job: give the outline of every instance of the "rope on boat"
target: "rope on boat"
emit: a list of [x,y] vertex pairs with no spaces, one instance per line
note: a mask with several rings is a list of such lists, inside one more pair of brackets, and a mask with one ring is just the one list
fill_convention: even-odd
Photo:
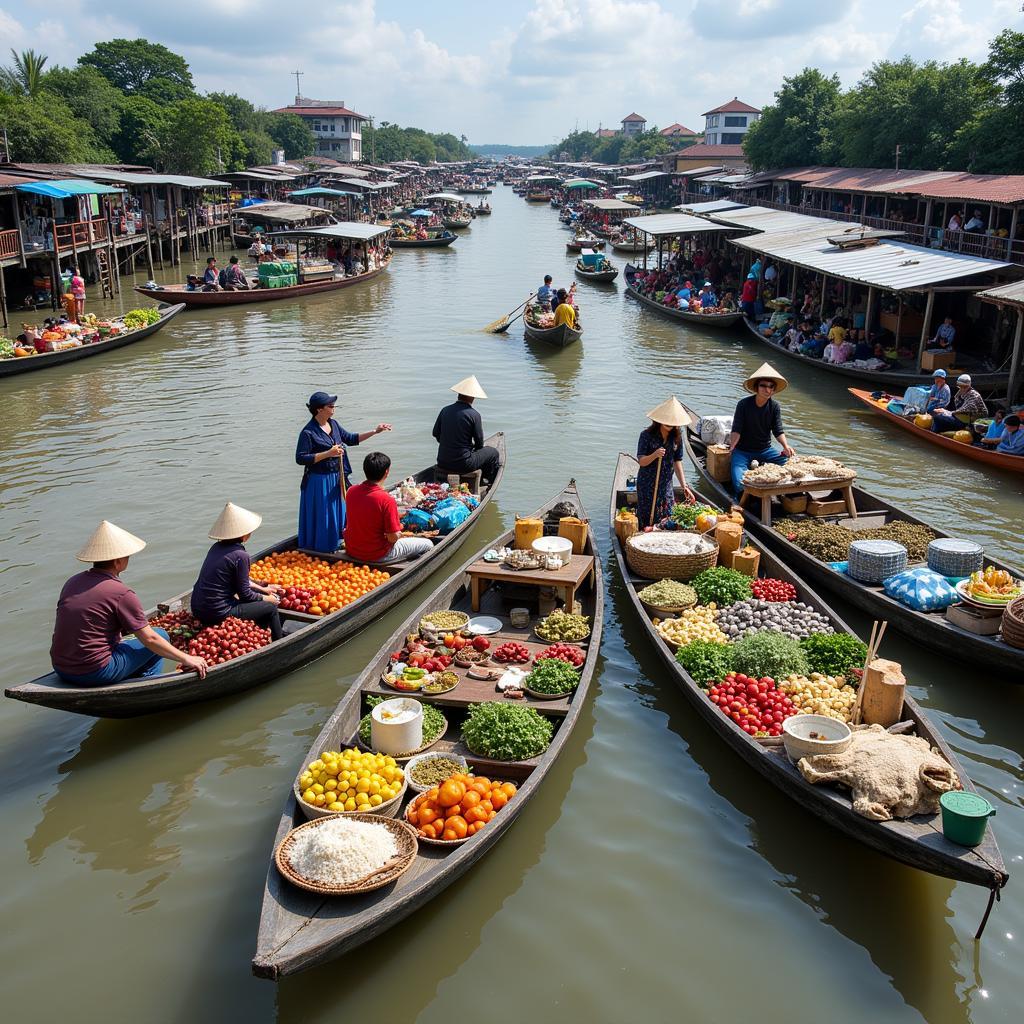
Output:
[[985,912],[978,929],[974,937],[974,941],[979,941],[982,937],[995,902],[1001,901],[1001,885],[997,884],[993,884],[990,889],[990,893],[989,898]]

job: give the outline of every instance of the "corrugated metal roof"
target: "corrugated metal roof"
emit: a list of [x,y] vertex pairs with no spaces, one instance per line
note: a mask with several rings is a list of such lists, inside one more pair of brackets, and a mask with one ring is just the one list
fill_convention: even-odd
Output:
[[339,178],[332,175],[329,180],[335,181],[339,184],[344,184],[372,191],[376,191],[394,187],[394,183],[374,183],[360,179],[354,178]]
[[716,231],[731,232],[739,230],[718,224],[703,218],[680,213],[678,214],[663,214],[626,218],[624,223],[644,233],[655,237],[691,233],[704,233]]
[[270,232],[274,237],[291,236],[320,236],[363,241],[368,241],[390,232],[390,226],[382,226],[357,222],[341,222],[341,223],[306,229],[292,229]]
[[255,170],[246,170],[237,172],[225,172],[224,177],[229,178],[237,178],[244,181],[248,179],[279,182],[288,182],[297,180],[297,176],[293,175],[269,173],[270,172]]
[[0,188],[12,187],[17,185],[30,183],[41,179],[25,175],[17,175],[0,173]]
[[423,196],[421,200],[434,200],[434,199],[460,203],[465,201],[463,197],[455,194],[443,192],[439,192]]
[[172,185],[188,188],[230,188],[229,183],[218,180],[187,175],[172,175],[156,173],[143,173],[120,171],[93,170],[89,173],[96,180],[126,184],[157,185]]
[[729,199],[717,199],[703,202],[677,205],[674,209],[699,215],[708,214],[740,209],[745,205]]
[[327,211],[320,207],[299,204],[280,202],[267,202],[238,209],[234,211],[239,215],[280,222],[300,222],[309,220],[316,216],[323,216]]
[[1002,285],[997,287],[986,289],[977,293],[977,297],[997,304],[1004,303],[1019,306],[1024,306],[1024,280],[1021,280]]
[[597,209],[605,211],[635,211],[640,210],[638,206],[615,199],[595,199],[593,200],[584,200],[585,204]]
[[748,180],[750,175],[746,173],[728,173],[717,172],[694,180],[703,184],[715,184],[735,186],[745,184]]
[[668,172],[662,171],[649,171],[636,174],[624,176],[620,176],[619,180],[637,182],[644,181],[664,176],[668,176]]
[[[860,249],[839,249],[826,239],[825,233],[832,234],[834,229],[814,226],[790,231],[773,231],[729,240],[738,247],[760,253],[804,268],[848,281],[895,291],[921,290],[944,281],[1002,269],[1011,264],[886,240]],[[845,230],[852,226],[843,224]]]
[[[701,176],[705,174],[722,171],[725,169],[723,165],[709,165],[675,172],[678,176],[685,176],[689,178],[693,178]],[[679,155],[687,151],[684,150],[674,155]]]
[[714,213],[712,218],[717,222],[761,232],[771,232],[803,230],[820,225],[831,231],[842,231],[851,226],[848,222],[783,211],[761,206],[743,206]]

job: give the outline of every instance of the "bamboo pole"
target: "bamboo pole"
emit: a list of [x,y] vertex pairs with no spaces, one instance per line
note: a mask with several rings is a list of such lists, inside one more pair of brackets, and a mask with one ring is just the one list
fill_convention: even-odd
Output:
[[922,325],[916,362],[916,371],[919,375],[922,371],[922,361],[925,348],[928,338],[928,333],[933,313],[934,299],[934,290],[929,290],[927,299],[925,312]]

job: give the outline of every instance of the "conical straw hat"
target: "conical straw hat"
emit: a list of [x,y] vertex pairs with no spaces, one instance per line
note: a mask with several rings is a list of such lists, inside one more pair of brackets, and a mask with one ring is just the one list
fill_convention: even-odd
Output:
[[457,394],[480,399],[486,399],[487,396],[474,374],[457,383],[449,389]]
[[76,558],[84,563],[105,562],[135,554],[146,548],[146,542],[104,519],[95,530],[83,548],[77,553]]
[[769,363],[764,362],[753,375],[747,378],[743,385],[746,390],[752,394],[756,394],[757,390],[757,381],[764,379],[776,380],[776,388],[775,393],[778,394],[785,390],[788,385],[788,381],[776,370]]
[[228,502],[212,527],[208,535],[213,540],[231,540],[240,538],[254,532],[260,525],[263,519],[260,515]]
[[647,412],[647,416],[652,420],[657,423],[675,427],[683,427],[695,423],[694,419],[674,396]]

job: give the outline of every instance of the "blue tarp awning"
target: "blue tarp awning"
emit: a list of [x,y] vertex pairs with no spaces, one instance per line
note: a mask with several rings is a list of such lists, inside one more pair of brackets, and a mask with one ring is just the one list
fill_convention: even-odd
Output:
[[81,195],[123,193],[123,189],[83,179],[66,179],[50,181],[40,181],[16,185],[14,190],[59,199],[66,199]]
[[360,193],[335,189],[327,187],[316,186],[290,192],[288,196],[342,196],[347,197],[352,196],[361,197]]

